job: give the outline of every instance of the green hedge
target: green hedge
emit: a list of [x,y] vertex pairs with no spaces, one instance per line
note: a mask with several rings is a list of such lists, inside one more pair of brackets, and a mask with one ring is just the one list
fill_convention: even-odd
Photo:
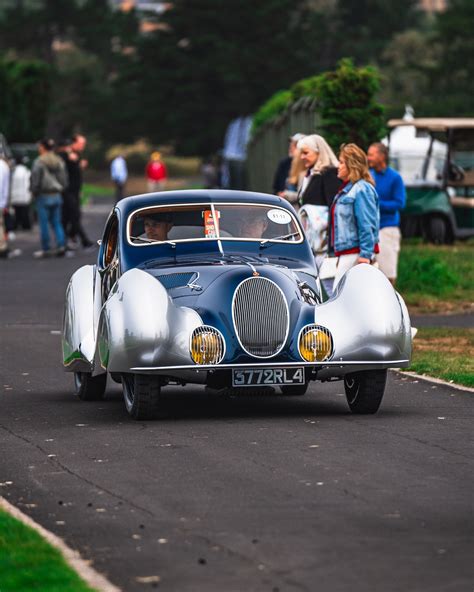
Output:
[[379,89],[380,78],[376,69],[369,66],[356,67],[351,59],[345,58],[338,63],[336,70],[327,72],[298,81],[288,90],[280,90],[268,99],[254,115],[252,133],[254,134],[266,124],[271,122],[283,114],[297,101],[305,96],[316,100],[321,119],[321,129],[329,144],[336,148],[343,142],[354,142],[365,149],[373,142],[378,140],[386,134],[383,106],[376,101],[376,95]]

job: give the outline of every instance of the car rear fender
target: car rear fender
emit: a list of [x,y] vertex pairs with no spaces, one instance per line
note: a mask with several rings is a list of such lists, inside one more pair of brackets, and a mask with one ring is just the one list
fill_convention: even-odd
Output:
[[83,372],[92,372],[94,368],[94,359],[96,338],[94,327],[94,297],[96,270],[96,265],[86,265],[77,270],[71,278],[66,291],[65,305],[63,319],[62,345],[63,357],[63,364],[68,371]]

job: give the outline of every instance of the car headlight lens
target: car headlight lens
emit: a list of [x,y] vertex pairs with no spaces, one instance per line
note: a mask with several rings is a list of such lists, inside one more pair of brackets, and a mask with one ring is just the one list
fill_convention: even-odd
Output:
[[215,328],[208,326],[201,326],[194,330],[191,337],[190,348],[191,357],[196,364],[219,364],[223,357],[225,350],[225,344],[222,334]]
[[316,325],[308,325],[301,331],[299,341],[299,350],[300,354],[305,361],[312,362],[322,362],[328,360],[331,356],[333,352],[333,342],[331,333],[324,327]]

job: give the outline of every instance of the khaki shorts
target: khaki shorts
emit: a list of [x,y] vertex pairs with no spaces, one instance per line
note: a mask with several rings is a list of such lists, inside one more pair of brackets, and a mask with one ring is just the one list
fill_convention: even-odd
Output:
[[395,279],[397,275],[398,259],[400,250],[401,234],[399,227],[385,227],[380,230],[379,235],[379,244],[380,252],[376,257],[380,270],[390,279]]

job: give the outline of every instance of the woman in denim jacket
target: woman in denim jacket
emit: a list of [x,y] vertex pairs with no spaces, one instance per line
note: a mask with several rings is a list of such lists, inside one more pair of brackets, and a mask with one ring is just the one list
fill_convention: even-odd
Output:
[[367,158],[364,151],[354,144],[342,145],[339,157],[338,177],[343,181],[343,186],[335,197],[330,209],[329,252],[338,258],[334,284],[335,288],[347,270],[359,263],[371,264],[374,260],[374,255],[378,252],[379,218],[379,201],[372,177],[369,172]]

